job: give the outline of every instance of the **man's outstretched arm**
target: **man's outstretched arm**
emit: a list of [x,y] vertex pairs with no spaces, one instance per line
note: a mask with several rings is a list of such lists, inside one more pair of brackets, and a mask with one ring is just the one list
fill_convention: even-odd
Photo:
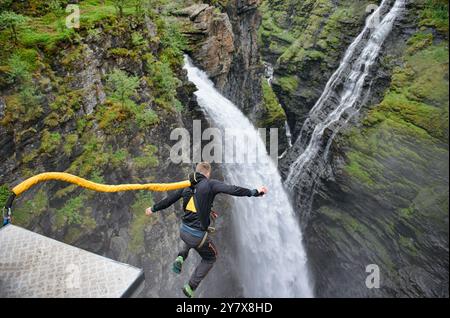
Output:
[[237,186],[233,185],[229,185],[224,183],[217,180],[211,180],[212,186],[212,191],[216,194],[223,193],[235,196],[249,196],[247,197],[256,196],[261,196],[267,193],[267,188],[263,186],[257,189],[250,189]]
[[165,209],[169,207],[181,198],[182,196],[183,189],[180,189],[173,192],[163,199],[155,204],[153,206],[146,209],[146,215],[150,215],[155,212]]

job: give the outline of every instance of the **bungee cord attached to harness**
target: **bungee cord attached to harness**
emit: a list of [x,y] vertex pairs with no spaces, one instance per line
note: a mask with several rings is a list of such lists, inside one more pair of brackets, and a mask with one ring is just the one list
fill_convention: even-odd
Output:
[[62,172],[46,172],[34,176],[27,179],[16,186],[11,190],[11,194],[8,199],[3,210],[3,225],[9,224],[11,222],[12,214],[12,210],[11,210],[14,199],[32,187],[44,181],[55,180],[71,183],[87,189],[99,192],[116,192],[127,191],[144,190],[161,192],[175,190],[189,187],[196,184],[197,180],[195,180],[195,174],[190,174],[188,180],[170,183],[158,183],[136,184],[107,185],[93,182],[71,174]]

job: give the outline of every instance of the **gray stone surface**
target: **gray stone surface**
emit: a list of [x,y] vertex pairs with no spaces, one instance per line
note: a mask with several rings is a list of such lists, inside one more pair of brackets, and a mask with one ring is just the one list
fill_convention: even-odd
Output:
[[140,269],[94,254],[13,225],[8,225],[0,229],[0,297],[87,297],[91,298],[106,297],[121,297],[128,289],[143,273]]

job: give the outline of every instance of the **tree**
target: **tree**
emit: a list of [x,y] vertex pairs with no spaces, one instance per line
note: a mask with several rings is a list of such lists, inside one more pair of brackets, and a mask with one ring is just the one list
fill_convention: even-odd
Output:
[[22,59],[20,55],[16,54],[13,54],[8,60],[9,69],[8,73],[9,81],[12,83],[24,83],[29,82],[31,81],[30,64]]
[[139,78],[135,76],[129,76],[123,71],[116,68],[113,72],[108,75],[107,83],[109,91],[111,92],[111,97],[121,102],[122,107],[125,107],[131,96],[134,95],[139,84]]
[[23,25],[23,24],[27,22],[28,18],[24,16],[11,11],[6,11],[0,14],[0,29],[9,29],[11,34],[11,38],[14,42],[16,45],[18,40],[17,34],[19,30]]

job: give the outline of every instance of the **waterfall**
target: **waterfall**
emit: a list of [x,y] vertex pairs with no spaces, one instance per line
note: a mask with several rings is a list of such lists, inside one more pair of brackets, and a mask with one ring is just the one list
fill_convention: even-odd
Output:
[[269,86],[272,86],[272,82],[274,74],[274,70],[272,64],[268,62],[263,62],[264,68],[264,75],[268,82]]
[[[222,164],[225,182],[251,188],[263,185],[267,186],[269,190],[267,196],[260,198],[232,197],[232,211],[222,211],[226,213],[232,213],[232,224],[236,227],[238,250],[236,257],[236,264],[245,297],[312,297],[312,292],[309,281],[306,262],[306,256],[302,241],[302,235],[298,221],[284,189],[276,166],[265,150],[263,155],[258,158],[258,163]],[[263,141],[256,133],[256,129],[247,118],[234,104],[219,93],[204,72],[193,66],[191,61],[186,57],[184,67],[187,71],[189,80],[193,82],[198,89],[195,93],[198,103],[207,113],[216,127],[222,130],[234,128],[254,133],[248,135],[250,144],[258,145],[261,149],[265,149]],[[243,154],[248,150],[240,141],[236,146],[235,152]]]
[[[338,132],[348,121],[351,117],[358,113],[364,101],[364,95],[366,80],[372,65],[375,63],[384,42],[391,30],[394,22],[404,9],[405,0],[397,0],[389,11],[390,0],[384,0],[378,8],[367,20],[366,25],[362,31],[348,48],[338,68],[329,79],[322,94],[310,111],[308,118],[304,123],[299,136],[295,142],[296,146],[304,152],[290,165],[290,169],[285,182],[286,186],[291,189],[298,188],[297,197],[300,203],[301,213],[308,213],[316,180],[326,171],[326,166],[328,151],[334,138]],[[380,21],[376,21],[386,10],[389,10]]]

